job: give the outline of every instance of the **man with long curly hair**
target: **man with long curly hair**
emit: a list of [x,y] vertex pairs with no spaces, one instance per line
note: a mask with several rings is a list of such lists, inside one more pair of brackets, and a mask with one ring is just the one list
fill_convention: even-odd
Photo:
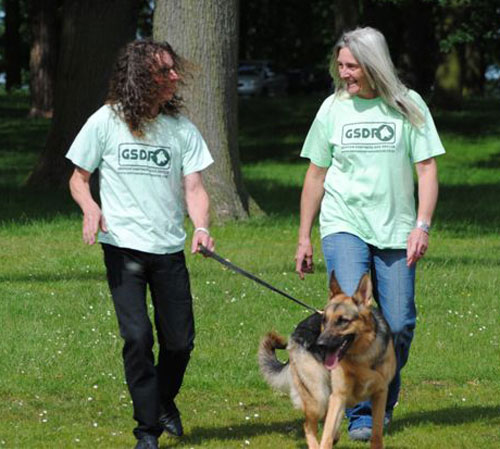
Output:
[[[169,44],[145,40],[129,43],[118,58],[112,77],[107,102],[90,117],[75,139],[66,156],[76,165],[70,181],[71,194],[83,211],[83,241],[90,245],[95,243],[97,234],[103,249],[108,281],[124,345],[123,352],[126,379],[134,406],[136,449],[154,449],[158,447],[158,438],[164,430],[176,436],[184,434],[179,414],[174,400],[180,388],[194,342],[194,321],[188,273],[183,252],[186,236],[183,225],[186,208],[194,227],[191,252],[197,253],[200,243],[213,250],[214,243],[209,233],[209,198],[203,185],[201,172],[213,162],[204,140],[194,125],[180,113],[183,101],[177,94],[177,85],[185,79],[186,61],[177,55]],[[146,292],[148,285],[151,293],[159,351],[156,366],[153,351],[153,328],[148,315]],[[90,188],[90,175],[99,168],[100,206],[93,199]]]

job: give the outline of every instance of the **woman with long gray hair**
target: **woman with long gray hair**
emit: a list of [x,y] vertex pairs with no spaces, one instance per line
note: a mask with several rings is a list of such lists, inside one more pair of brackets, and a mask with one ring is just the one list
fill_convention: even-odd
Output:
[[[335,92],[323,102],[314,120],[304,143],[301,156],[310,160],[302,191],[299,236],[296,254],[296,270],[301,278],[313,271],[313,249],[311,241],[311,230],[316,216],[320,211],[320,232],[328,276],[334,271],[341,288],[348,296],[353,294],[362,275],[370,270],[374,286],[374,298],[392,329],[397,360],[397,373],[390,386],[384,423],[388,425],[398,398],[400,387],[400,372],[407,361],[416,321],[414,294],[416,264],[428,249],[430,227],[438,195],[438,181],[435,157],[445,152],[428,108],[418,93],[405,86],[397,76],[384,36],[376,29],[365,27],[344,33],[334,47],[330,71],[335,83]],[[350,438],[356,440],[368,440],[371,436],[371,405],[367,401],[347,410]],[[418,183],[418,210],[415,209],[413,165],[416,169]]]

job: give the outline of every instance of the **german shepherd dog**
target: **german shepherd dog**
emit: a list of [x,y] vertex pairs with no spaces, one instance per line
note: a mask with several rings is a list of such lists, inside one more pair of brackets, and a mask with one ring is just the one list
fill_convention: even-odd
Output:
[[[260,369],[265,379],[272,387],[289,393],[295,406],[303,410],[305,417],[304,431],[309,449],[330,449],[340,437],[339,429],[346,406],[351,407],[363,400],[370,399],[372,404],[372,428],[371,449],[383,449],[383,424],[389,384],[395,374],[396,360],[389,326],[379,311],[372,307],[372,283],[368,274],[363,275],[352,298],[343,293],[333,273],[331,274],[329,300],[322,314],[316,313],[307,318],[298,325],[287,344],[286,340],[274,332],[270,333],[261,341],[258,354]],[[290,362],[282,363],[277,359],[275,350],[287,348]],[[321,444],[317,441],[318,421],[325,418]]]

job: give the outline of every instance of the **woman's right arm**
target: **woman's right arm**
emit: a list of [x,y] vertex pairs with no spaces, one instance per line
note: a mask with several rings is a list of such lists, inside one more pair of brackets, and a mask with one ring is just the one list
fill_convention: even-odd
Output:
[[92,197],[90,187],[90,179],[91,173],[79,167],[76,167],[69,181],[70,191],[73,198],[80,207],[83,213],[83,228],[82,232],[84,242],[90,245],[94,244],[96,240],[96,233],[100,227],[103,232],[107,232],[107,230],[101,210],[99,206]]
[[320,207],[321,201],[324,195],[324,182],[328,168],[320,167],[311,162],[306,174],[302,191],[300,210],[300,223],[298,241],[298,245],[295,258],[296,262],[296,271],[299,275],[300,279],[304,279],[304,274],[313,272],[313,250],[311,240],[311,232],[313,224]]

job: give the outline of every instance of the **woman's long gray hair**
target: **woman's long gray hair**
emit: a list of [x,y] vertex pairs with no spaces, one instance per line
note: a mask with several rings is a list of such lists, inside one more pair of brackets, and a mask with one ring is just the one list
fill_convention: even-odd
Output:
[[408,89],[400,80],[397,74],[391,58],[386,40],[381,32],[371,27],[358,28],[344,33],[335,45],[330,66],[330,73],[335,83],[335,93],[341,93],[346,92],[344,81],[340,78],[337,59],[340,49],[348,48],[361,67],[370,85],[384,101],[388,105],[405,116],[413,126],[420,127],[424,122],[424,116],[418,107],[408,94]]

